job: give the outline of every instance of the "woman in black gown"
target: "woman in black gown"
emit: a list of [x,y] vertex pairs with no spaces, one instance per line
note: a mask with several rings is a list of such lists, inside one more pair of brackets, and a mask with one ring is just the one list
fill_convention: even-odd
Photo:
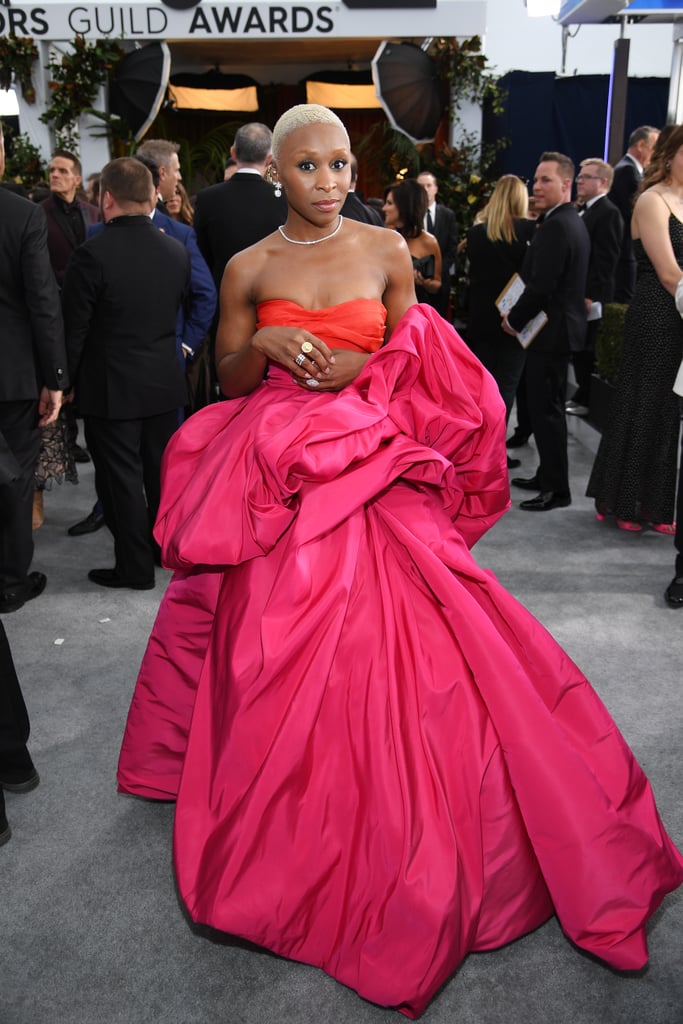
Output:
[[675,532],[674,511],[681,401],[672,389],[683,352],[683,322],[675,307],[674,296],[683,272],[683,125],[670,130],[655,150],[642,182],[642,191],[634,208],[631,226],[638,266],[637,286],[626,316],[621,362],[607,428],[603,435],[586,492],[595,499],[598,520],[614,514],[618,528],[639,533],[645,525],[669,536]]

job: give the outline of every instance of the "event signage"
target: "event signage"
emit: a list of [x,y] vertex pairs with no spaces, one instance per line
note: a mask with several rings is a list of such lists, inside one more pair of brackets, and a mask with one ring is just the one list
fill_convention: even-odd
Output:
[[[223,3],[203,0],[195,5],[181,7],[130,0],[128,4],[86,3],[28,3],[11,0],[8,5],[0,0],[0,34],[59,40],[81,35],[87,38],[166,39],[234,38],[238,39],[355,38],[385,37],[387,28],[387,9],[352,9],[341,3],[309,3],[281,2]],[[436,7],[417,9],[399,7],[391,11],[391,37],[450,35],[468,36],[484,33],[486,25],[486,3],[482,0],[438,0]]]

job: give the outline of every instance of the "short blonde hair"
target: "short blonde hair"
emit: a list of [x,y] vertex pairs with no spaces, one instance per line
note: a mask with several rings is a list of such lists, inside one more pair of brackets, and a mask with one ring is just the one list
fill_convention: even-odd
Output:
[[274,128],[271,147],[273,158],[277,161],[281,144],[293,131],[301,127],[314,124],[332,124],[342,129],[348,141],[348,133],[341,119],[329,108],[316,104],[299,104],[286,111],[278,120]]

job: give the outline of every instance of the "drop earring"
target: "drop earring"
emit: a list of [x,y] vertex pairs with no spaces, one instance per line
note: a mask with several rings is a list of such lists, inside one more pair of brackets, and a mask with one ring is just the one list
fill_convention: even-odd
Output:
[[280,182],[274,176],[272,167],[270,164],[266,170],[265,176],[268,183],[272,185],[274,189],[274,196],[279,199],[282,195],[282,187]]

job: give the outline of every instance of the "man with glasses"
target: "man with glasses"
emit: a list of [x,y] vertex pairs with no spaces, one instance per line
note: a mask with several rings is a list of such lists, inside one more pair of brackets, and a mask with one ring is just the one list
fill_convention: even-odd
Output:
[[576,178],[576,191],[577,207],[590,237],[591,246],[586,287],[587,334],[585,347],[582,351],[574,352],[572,358],[577,387],[571,400],[566,403],[566,412],[571,415],[587,415],[589,411],[590,385],[595,362],[595,344],[605,304],[614,301],[617,265],[620,256],[625,224],[620,212],[607,196],[613,177],[613,171],[610,165],[599,158],[585,158],[580,165],[580,171]]

